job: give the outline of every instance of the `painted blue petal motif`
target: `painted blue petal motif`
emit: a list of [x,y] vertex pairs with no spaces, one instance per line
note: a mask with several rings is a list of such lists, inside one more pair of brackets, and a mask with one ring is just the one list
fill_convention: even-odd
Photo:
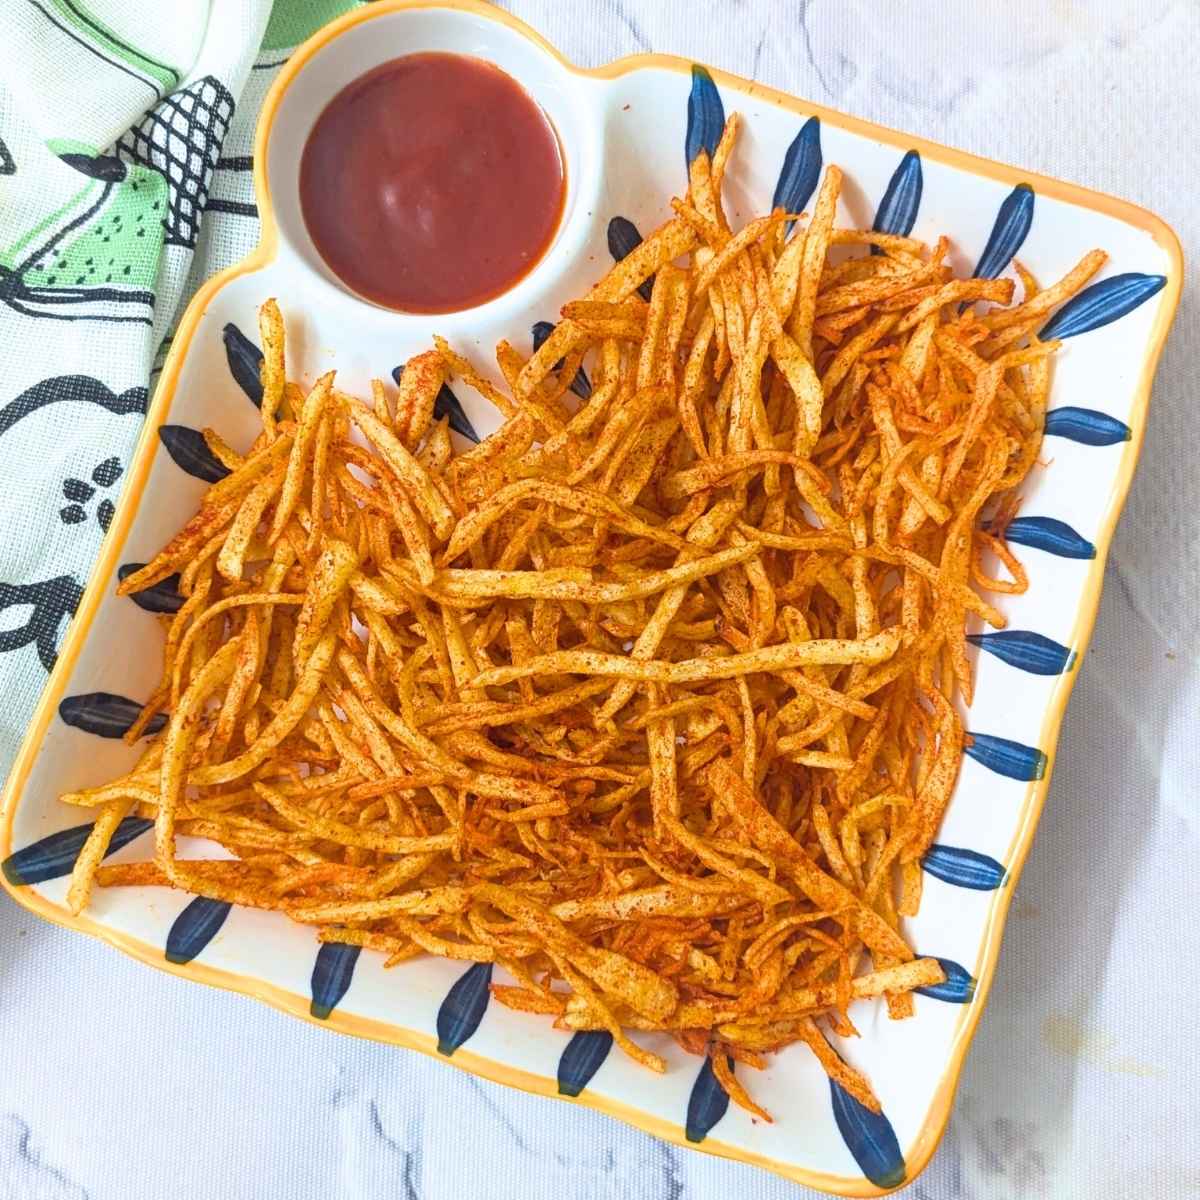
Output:
[[1044,776],[1047,764],[1047,757],[1043,751],[1006,738],[972,732],[969,736],[971,740],[965,747],[965,753],[989,769],[1003,776],[1022,781],[1040,780]]
[[474,1034],[480,1023],[490,1000],[490,986],[493,968],[493,963],[474,963],[454,984],[441,1004],[437,1016],[438,1049],[441,1054],[449,1056]]
[[206,482],[215,483],[229,474],[230,470],[216,458],[199,430],[180,425],[162,425],[158,431],[160,439],[172,458],[182,470]]
[[[577,372],[570,386],[570,390],[584,400],[590,399],[592,392],[592,386],[582,366]],[[546,321],[538,321],[532,327],[532,342],[535,353],[554,330],[555,325]],[[561,369],[564,361],[560,359],[554,365],[552,369],[556,371]]]
[[168,961],[178,964],[189,962],[199,954],[219,931],[232,907],[230,902],[197,896],[180,913],[169,932],[165,949],[165,956]]
[[615,261],[621,261],[644,240],[634,223],[625,217],[618,215],[610,220],[607,230],[607,240],[609,251]]
[[[92,830],[92,822],[58,831],[10,855],[0,867],[9,883],[15,886],[28,885],[64,876],[70,873],[77,857]],[[152,827],[153,821],[128,816],[118,825],[111,838],[106,855],[115,852]]]
[[[643,241],[642,236],[633,222],[620,215],[611,218],[607,231],[607,242],[610,253],[616,262],[622,261]],[[638,286],[638,292],[647,302],[651,299],[654,279],[652,275]]]
[[235,324],[227,323],[223,329],[222,336],[229,368],[234,380],[256,406],[261,407],[263,392],[261,378],[262,352],[259,347],[249,340]]
[[1049,517],[1032,516],[1017,518],[1010,522],[1004,532],[1007,541],[1040,549],[1057,556],[1075,559],[1093,559],[1096,555],[1095,546],[1062,521]]
[[[447,384],[443,383],[435,397],[433,409],[433,419],[438,420],[447,417],[450,428],[474,443],[479,443],[480,438],[465,413],[457,397]],[[398,386],[404,372],[404,363],[392,368],[391,375]]]
[[[64,723],[97,736],[114,739],[123,737],[141,712],[142,705],[126,697],[104,692],[95,692],[65,698],[59,705],[59,714]],[[167,719],[165,714],[159,713],[152,718],[146,728],[146,735],[157,733],[165,727]]]
[[[698,1074],[689,1098],[685,1128],[687,1140],[694,1143],[700,1143],[725,1114],[729,1105],[729,1097],[713,1073],[712,1059],[706,1055],[702,1068]],[[733,1061],[728,1058],[729,1066],[733,1070]]]
[[879,1188],[889,1189],[897,1187],[905,1180],[906,1166],[893,1129],[885,1115],[874,1113],[863,1105],[836,1082],[830,1078],[831,1102],[836,1123],[848,1148],[866,1177]]
[[787,150],[772,202],[772,208],[797,213],[803,211],[816,188],[822,165],[819,118],[811,117],[803,126]]
[[1029,185],[1022,183],[1017,186],[1002,203],[988,241],[974,272],[975,277],[989,279],[997,277],[1007,266],[1022,245],[1031,227],[1035,201],[1035,194]]
[[467,417],[456,394],[444,383],[435,397],[433,409],[434,420],[440,420],[444,417],[448,419],[449,427],[477,445],[480,441],[480,437]]
[[[923,177],[920,156],[916,150],[910,150],[904,156],[890,180],[880,204],[872,227],[874,231],[907,236],[913,228],[921,201],[923,186]],[[878,247],[872,247],[873,251],[879,252]]]
[[1113,417],[1095,410],[1068,406],[1052,410],[1047,414],[1044,429],[1046,436],[1059,436],[1090,446],[1106,446],[1129,440],[1131,436],[1131,430],[1126,424]]
[[1007,872],[1004,866],[994,858],[969,849],[938,844],[933,844],[922,859],[922,865],[925,871],[948,884],[978,891],[990,891],[1002,886],[1005,881]]
[[1055,641],[1036,632],[1024,630],[1001,630],[1003,631],[967,635],[967,641],[987,651],[1008,664],[1030,673],[1044,676],[1061,674],[1072,668],[1076,657],[1075,652]]
[[1135,273],[1124,273],[1101,281],[1086,288],[1066,303],[1041,330],[1038,336],[1044,340],[1065,338],[1085,333],[1104,326],[1131,312],[1163,288],[1166,282],[1166,276]]
[[613,1042],[613,1035],[606,1030],[596,1031],[579,1031],[572,1037],[559,1061],[557,1075],[559,1094],[575,1098],[582,1092],[608,1056]]
[[920,994],[951,1003],[969,1004],[973,998],[975,990],[975,980],[966,969],[955,961],[937,957],[947,978],[941,983],[914,989]]
[[[131,594],[130,599],[148,612],[173,614],[183,605],[184,599],[177,590],[180,580],[179,572],[167,577],[156,584]],[[128,576],[142,569],[147,564],[136,562],[121,564],[118,570],[119,580],[123,582]]]
[[329,942],[322,944],[316,958],[311,978],[311,1015],[322,1020],[327,1019],[349,989],[356,964],[362,948],[358,946]]
[[692,68],[692,83],[688,104],[688,115],[685,145],[685,158],[688,168],[702,149],[712,156],[719,142],[725,122],[725,117],[722,100],[710,73],[702,66],[694,64]]

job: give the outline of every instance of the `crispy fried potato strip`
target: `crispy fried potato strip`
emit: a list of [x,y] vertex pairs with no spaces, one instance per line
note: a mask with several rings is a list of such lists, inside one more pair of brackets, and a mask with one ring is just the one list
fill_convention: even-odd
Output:
[[[160,685],[129,737],[136,740],[159,710],[170,718],[126,776],[63,797],[98,813],[67,892],[78,912],[98,886],[168,886],[284,913],[321,937],[386,954],[389,967],[421,954],[498,964],[497,1000],[572,1029],[608,1029],[625,1052],[655,1071],[666,1062],[632,1035],[659,1031],[712,1060],[714,1076],[735,1102],[762,1119],[748,1071],[779,1047],[805,1042],[828,1073],[869,1109],[878,1107],[868,1082],[840,1058],[823,1031],[853,1032],[847,1009],[874,1000],[899,1019],[913,1011],[913,991],[944,979],[938,960],[916,957],[899,924],[920,908],[922,860],[953,794],[967,736],[962,714],[973,686],[967,619],[1005,620],[982,593],[1022,592],[1030,581],[1003,536],[1039,452],[1054,349],[1033,332],[1102,265],[1096,250],[1056,284],[955,279],[948,244],[835,227],[843,175],[828,166],[809,218],[776,211],[731,228],[720,191],[740,123],[732,117],[712,162],[701,153],[672,217],[575,302],[531,358],[502,342],[498,376],[440,340],[409,359],[395,395],[378,382],[368,403],[339,392],[330,373],[305,388],[285,376],[284,318],[273,299],[263,306],[263,434],[245,449],[208,438],[229,470],[175,539],[119,588],[134,593],[178,572],[184,602],[168,624]],[[450,376],[496,406],[498,430],[459,453],[434,405]],[[116,830],[130,814],[156,821],[153,861],[101,865]],[[195,837],[220,843],[222,857],[197,857]],[[583,401],[571,389],[582,369],[592,385]]]

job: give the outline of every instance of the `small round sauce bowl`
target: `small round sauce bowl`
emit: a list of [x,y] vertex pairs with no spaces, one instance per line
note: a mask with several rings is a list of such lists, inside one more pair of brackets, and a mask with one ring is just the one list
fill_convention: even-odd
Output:
[[[266,139],[265,174],[259,178],[260,200],[266,219],[273,212],[278,240],[278,265],[303,288],[306,307],[316,303],[350,304],[386,313],[392,321],[417,322],[449,331],[465,313],[490,323],[504,312],[528,308],[579,255],[590,234],[600,186],[603,123],[589,105],[584,90],[556,56],[523,33],[469,11],[439,8],[400,8],[344,29],[283,78],[273,117],[259,134]],[[300,183],[301,162],[309,135],[324,109],[345,87],[380,65],[402,57],[426,52],[441,52],[478,58],[508,74],[543,111],[557,137],[564,175],[564,196],[559,225],[537,261],[508,287],[478,303],[448,312],[409,312],[380,306],[353,291],[330,267],[313,241],[302,209]]]

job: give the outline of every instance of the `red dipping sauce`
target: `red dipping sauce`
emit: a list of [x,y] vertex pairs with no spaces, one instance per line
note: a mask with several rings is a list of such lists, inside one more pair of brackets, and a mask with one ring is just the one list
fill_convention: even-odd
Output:
[[323,110],[307,139],[300,165],[300,200],[309,235],[331,270],[354,291],[379,305],[410,312],[449,312],[472,307],[507,290],[530,270],[550,245],[562,214],[565,191],[564,170],[557,137],[543,111],[512,77],[483,60],[449,53],[419,53],[386,62],[348,85]]

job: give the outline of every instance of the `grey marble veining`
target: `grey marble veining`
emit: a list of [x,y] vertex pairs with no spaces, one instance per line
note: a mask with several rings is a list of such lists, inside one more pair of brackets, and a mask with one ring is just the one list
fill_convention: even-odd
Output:
[[66,1172],[44,1161],[32,1143],[31,1129],[24,1119],[14,1113],[8,1113],[0,1117],[0,1160],[6,1164],[5,1178],[0,1196],[27,1197],[38,1200],[88,1200],[88,1190],[68,1176]]
[[[1200,957],[1197,923],[1162,916],[1200,908],[1193,862],[1200,832],[1197,801],[1200,619],[1200,477],[1192,458],[1200,345],[1191,284],[1159,374],[1143,462],[1110,563],[1099,628],[1069,711],[1050,800],[1015,902],[993,995],[962,1080],[959,1104],[938,1156],[906,1194],[916,1200],[1022,1200],[1026,1197],[1173,1200],[1200,1185],[1193,1153],[1200,1131],[1191,1079],[1200,1056],[1192,990],[1178,972],[1158,972],[1150,994],[1143,977],[1167,956],[1185,963]],[[241,1200],[249,1198],[380,1200],[722,1200],[731,1195],[797,1200],[807,1192],[753,1169],[674,1149],[592,1112],[505,1090],[396,1049],[335,1037],[251,1002],[152,972],[105,947],[53,927],[0,899],[0,1200]],[[1174,223],[1188,252],[1200,242],[1195,196],[1200,177],[1200,8],[1191,0],[876,3],[863,0],[516,0],[508,6],[583,65],[651,49],[686,55],[874,120],[1138,200]]]

